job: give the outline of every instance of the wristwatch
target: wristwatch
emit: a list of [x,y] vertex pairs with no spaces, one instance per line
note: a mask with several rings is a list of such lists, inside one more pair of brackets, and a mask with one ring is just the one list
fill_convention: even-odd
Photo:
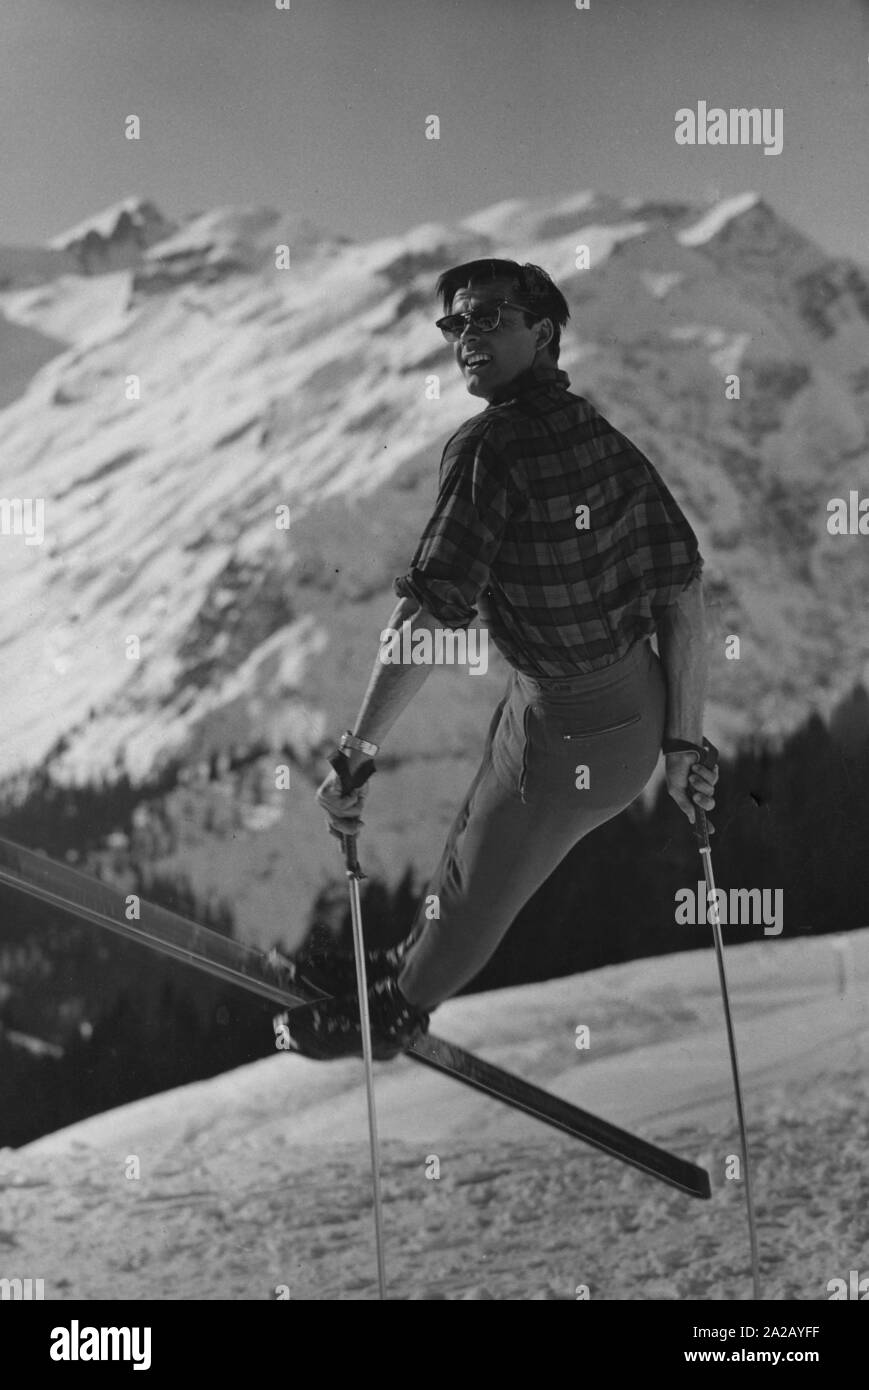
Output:
[[357,737],[348,730],[341,735],[338,746],[338,750],[345,753],[349,750],[363,753],[370,758],[374,758],[379,750],[379,746],[375,743]]

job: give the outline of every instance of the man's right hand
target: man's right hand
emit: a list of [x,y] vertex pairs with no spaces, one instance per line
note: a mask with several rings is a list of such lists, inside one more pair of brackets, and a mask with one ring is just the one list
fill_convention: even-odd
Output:
[[361,818],[363,803],[368,791],[367,782],[346,796],[342,795],[340,778],[333,768],[316,793],[316,801],[326,813],[327,823],[332,834],[337,836],[356,835],[364,823]]

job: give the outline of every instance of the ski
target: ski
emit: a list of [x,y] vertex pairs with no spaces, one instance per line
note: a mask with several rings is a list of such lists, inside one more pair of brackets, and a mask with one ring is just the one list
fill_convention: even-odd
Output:
[[706,1199],[711,1196],[709,1175],[705,1169],[629,1132],[462,1048],[433,1035],[427,1035],[410,1049],[415,1059],[465,1084],[585,1143],[689,1195]]
[[[0,883],[75,916],[265,998],[288,1010],[313,1002],[323,994],[294,980],[288,964],[275,952],[269,954],[215,932],[136,895],[134,906],[123,892],[48,857],[0,838]],[[712,1195],[706,1170],[585,1111],[510,1072],[436,1036],[427,1034],[404,1054],[426,1066],[565,1133],[689,1195],[707,1200]]]

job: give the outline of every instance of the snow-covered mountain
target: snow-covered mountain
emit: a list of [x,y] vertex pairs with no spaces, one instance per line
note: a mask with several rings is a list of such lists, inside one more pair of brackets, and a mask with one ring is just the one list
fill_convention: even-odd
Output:
[[73,256],[80,270],[86,274],[97,274],[113,269],[139,264],[142,252],[158,241],[163,241],[177,228],[167,221],[152,202],[144,198],[129,197],[49,240],[49,248],[68,252]]
[[[449,226],[424,224],[402,235],[360,245],[269,209],[224,207],[172,224],[146,199],[131,198],[37,248],[0,248],[0,498],[44,500],[44,542],[13,533],[0,536],[3,743],[0,774],[50,757],[56,773],[82,779],[123,766],[140,777],[174,751],[190,763],[231,746],[291,744],[301,771],[279,832],[304,846],[313,883],[334,865],[334,848],[311,813],[307,760],[354,715],[392,600],[391,579],[405,569],[434,499],[440,448],[449,433],[481,404],[466,393],[434,324],[434,278],[455,261],[486,253],[542,263],[561,285],[573,309],[560,360],[573,383],[649,454],[690,516],[703,546],[713,634],[709,732],[726,752],[742,730],[786,731],[815,703],[825,708],[867,670],[866,538],[827,534],[827,500],[869,490],[869,280],[861,267],[829,256],[752,193],[703,208],[582,193],[552,203],[509,201]],[[383,863],[433,858],[507,673],[496,656],[485,680],[454,670],[438,672],[394,731],[373,825]],[[265,868],[248,856],[225,871],[259,882]],[[724,659],[725,635],[741,636],[741,660]],[[739,373],[740,399],[726,398],[726,374]],[[589,269],[577,269],[577,247],[589,247]],[[280,507],[289,507],[289,530],[277,525]]]

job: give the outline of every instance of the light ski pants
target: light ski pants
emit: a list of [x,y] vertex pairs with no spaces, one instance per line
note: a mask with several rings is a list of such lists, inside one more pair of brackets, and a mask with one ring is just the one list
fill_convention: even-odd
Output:
[[[640,795],[656,766],[664,731],[666,683],[663,666],[646,638],[608,668],[568,678],[533,678],[514,670],[491,722],[480,766],[451,828],[439,866],[426,889],[411,932],[412,943],[399,978],[400,989],[411,1002],[429,1010],[458,991],[483,968],[518,913],[575,844],[597,826],[613,818]],[[437,894],[440,918],[426,919],[426,898]]]

